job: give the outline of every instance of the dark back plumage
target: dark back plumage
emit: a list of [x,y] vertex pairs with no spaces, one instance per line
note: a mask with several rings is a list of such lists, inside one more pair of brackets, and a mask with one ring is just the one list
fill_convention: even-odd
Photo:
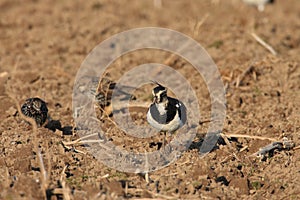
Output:
[[38,98],[30,98],[25,101],[21,108],[21,112],[26,116],[35,119],[36,122],[38,126],[42,126],[46,121],[48,116],[48,109],[46,104],[42,99]]

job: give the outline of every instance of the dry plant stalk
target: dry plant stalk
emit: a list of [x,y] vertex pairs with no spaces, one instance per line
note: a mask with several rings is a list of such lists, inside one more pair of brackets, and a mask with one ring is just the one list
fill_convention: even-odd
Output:
[[209,16],[209,15],[210,14],[206,13],[203,18],[199,21],[198,20],[194,27],[193,34],[194,37],[198,37],[199,35],[200,27],[202,26]]
[[300,149],[300,146],[297,146],[293,148],[293,150],[297,150]]
[[5,167],[5,179],[3,185],[7,188],[8,188],[10,184],[10,179],[9,181],[10,177],[9,179],[10,176],[8,167]]
[[243,73],[237,77],[237,79],[232,83],[237,87],[239,87],[243,80],[249,72],[253,69],[253,65],[251,65],[244,71],[243,72]]
[[69,200],[71,199],[70,196],[71,191],[70,190],[66,185],[65,178],[65,170],[67,169],[68,165],[66,165],[63,169],[61,175],[60,180],[62,187],[63,190],[62,191],[63,196],[65,200]]
[[253,32],[252,34],[251,32],[252,38],[253,36],[255,40],[269,51],[275,56],[277,55],[277,52],[272,48],[274,47],[272,47],[264,41],[257,35]]
[[171,200],[175,199],[174,200],[179,198],[179,196],[170,196],[157,193],[151,192],[153,191],[145,190],[146,191],[153,196],[151,197],[153,198],[157,198],[157,197],[165,199]]
[[92,134],[88,134],[90,135],[83,136],[80,138],[73,141],[68,142],[62,141],[62,144],[67,147],[67,146],[72,145],[82,145],[88,143],[94,143],[103,142],[103,140],[83,140],[85,139],[93,136],[97,136],[98,134],[99,133],[94,133]]
[[227,144],[225,145],[229,145],[227,146],[231,149],[233,149],[233,148],[229,140],[228,141],[228,136],[222,133],[219,135],[225,140],[223,141]]
[[97,140],[88,140],[76,141],[66,142],[62,142],[64,146],[73,145],[82,145],[90,143],[96,143],[103,142],[103,140],[99,140],[101,139]]
[[[145,174],[145,179],[147,183],[150,183],[149,173],[148,170]],[[146,151],[145,150],[146,162],[145,164],[148,169],[149,167],[148,155]]]
[[257,136],[246,135],[238,134],[228,134],[230,135],[226,134],[220,134],[228,138],[247,138],[254,139],[265,140],[269,140],[274,142],[278,141],[277,139],[265,137]]
[[62,188],[55,188],[52,192],[52,193],[57,195],[58,194],[63,195],[63,198],[66,200],[71,200],[71,195],[70,197],[71,192],[70,188],[67,187],[65,180],[65,170],[67,169],[68,165],[65,165],[61,173],[61,176],[59,181],[60,181]]

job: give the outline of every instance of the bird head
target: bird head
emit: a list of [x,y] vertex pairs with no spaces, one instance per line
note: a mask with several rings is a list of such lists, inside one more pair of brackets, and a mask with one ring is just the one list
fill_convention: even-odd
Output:
[[156,82],[155,82],[158,86],[155,87],[152,91],[152,92],[154,99],[153,98],[154,103],[158,104],[167,101],[167,89],[163,86]]

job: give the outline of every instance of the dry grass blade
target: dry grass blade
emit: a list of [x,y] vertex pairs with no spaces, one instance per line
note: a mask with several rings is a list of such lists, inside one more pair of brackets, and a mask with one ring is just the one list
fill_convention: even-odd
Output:
[[75,148],[74,146],[70,146],[66,145],[62,140],[62,143],[63,147],[69,151],[73,151],[77,153],[87,154],[85,153],[87,152],[84,152]]
[[[175,53],[171,54],[167,59],[164,59],[166,60],[162,63],[168,66],[170,66],[177,58],[176,59],[177,54],[173,54]],[[182,51],[183,49],[187,48],[190,43],[189,42],[188,40],[186,43],[178,48],[176,52],[178,52],[178,53]],[[154,75],[159,73],[161,71],[157,70],[155,72],[154,70]]]
[[80,138],[73,141],[68,142],[64,141],[62,141],[62,143],[64,146],[75,145],[81,145],[87,143],[92,143],[101,142],[104,140],[85,140],[83,139],[89,138],[93,136],[98,136],[98,133],[92,133],[94,134],[90,134],[85,136],[80,137]]
[[4,179],[3,184],[7,189],[9,187],[10,183],[9,177],[10,177],[9,171],[8,167],[5,167],[5,175],[4,173],[5,177],[5,181]]
[[293,150],[297,150],[300,149],[300,146],[296,146],[298,147],[294,147]]
[[163,176],[165,177],[178,175],[180,173],[174,172],[176,173],[172,173],[164,175]]
[[193,31],[193,35],[194,37],[198,37],[199,35],[200,27],[202,26],[209,16],[208,12],[207,14],[205,14],[203,18],[199,21],[197,22],[195,26]]
[[38,151],[37,153],[39,160],[40,165],[41,177],[43,185],[44,191],[46,191],[48,187],[47,178],[47,172],[46,172],[44,164],[42,155],[41,154],[39,147],[37,150]]
[[177,166],[179,167],[183,166],[187,164],[192,164],[194,162],[189,160],[187,161],[186,161],[182,163],[178,163]]
[[274,55],[276,56],[277,54],[277,52],[268,44],[259,37],[259,36],[254,33],[250,34],[253,36],[255,40],[269,51]]
[[200,125],[202,125],[206,123],[210,123],[212,121],[210,120],[203,120],[201,121],[200,119],[199,124]]
[[153,193],[155,197],[160,197],[165,199],[174,200],[172,199],[177,199],[180,197],[178,196],[172,196],[160,194],[157,194]]
[[247,145],[245,146],[238,151],[241,152],[242,152],[249,148],[249,146]]
[[158,198],[157,197],[170,200],[177,199],[180,197],[178,196],[170,196],[157,193],[151,192],[153,191],[145,190],[152,195],[152,199],[154,196],[154,198]]
[[229,146],[230,149],[234,149],[233,148],[229,140],[228,141],[228,136],[222,133],[219,135],[224,139],[225,143]]
[[239,87],[242,82],[242,81],[246,76],[253,68],[253,66],[251,65],[244,71],[243,72],[243,73],[237,77],[237,79],[232,83],[237,87]]
[[78,145],[82,145],[90,143],[97,143],[102,142],[105,140],[100,140],[101,139],[97,140],[82,140],[78,141],[64,142],[64,141],[62,142],[64,146],[75,145],[75,146]]
[[67,169],[68,165],[66,165],[63,169],[61,173],[61,175],[60,179],[61,185],[63,190],[62,191],[63,196],[65,200],[69,200],[71,199],[70,196],[70,191],[71,193],[70,189],[66,186],[66,183],[64,179],[65,177],[65,170]]
[[263,140],[267,140],[275,142],[278,141],[277,139],[265,137],[257,136],[246,135],[238,134],[222,134],[228,138],[245,138],[256,139]]
[[[149,168],[149,164],[147,151],[145,151],[146,161],[146,163],[145,163],[147,170]],[[147,183],[150,183],[149,172],[147,171],[145,175],[145,179]]]

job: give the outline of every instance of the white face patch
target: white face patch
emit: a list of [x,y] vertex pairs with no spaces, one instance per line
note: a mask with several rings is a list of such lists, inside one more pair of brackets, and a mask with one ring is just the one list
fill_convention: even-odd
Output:
[[155,99],[155,102],[158,103],[162,101],[162,97],[163,98],[167,96],[167,90],[165,89],[161,90],[160,90],[155,93],[155,90],[152,90],[152,93]]
[[166,89],[164,90],[162,90],[158,91],[156,95],[159,96],[161,96],[163,93],[167,93]]

